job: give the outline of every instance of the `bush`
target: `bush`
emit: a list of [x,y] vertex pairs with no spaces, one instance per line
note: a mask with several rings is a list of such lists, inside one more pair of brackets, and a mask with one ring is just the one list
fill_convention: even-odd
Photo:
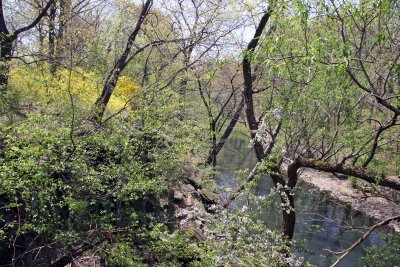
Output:
[[[167,192],[168,184],[166,170],[173,170],[168,152],[156,158],[152,154],[162,145],[157,136],[150,138],[148,133],[141,132],[127,133],[114,127],[83,137],[75,137],[72,143],[70,132],[69,123],[53,116],[34,115],[18,126],[1,129],[5,133],[0,158],[0,242],[4,245],[0,247],[1,262],[9,262],[14,254],[19,255],[17,262],[27,264],[40,247],[44,247],[43,252],[49,255],[57,255],[71,245],[85,242],[93,244],[105,233],[111,233],[117,237],[120,228],[124,234],[129,233],[150,222],[163,220],[159,217],[160,209],[158,204],[159,196]],[[34,265],[46,264],[40,261],[45,259],[39,255]],[[160,168],[163,163],[166,167]]]

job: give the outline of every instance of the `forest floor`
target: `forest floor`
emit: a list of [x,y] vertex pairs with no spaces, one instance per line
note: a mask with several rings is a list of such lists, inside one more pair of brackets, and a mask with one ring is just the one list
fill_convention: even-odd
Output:
[[[379,186],[373,185],[374,190],[370,190],[372,185],[367,186],[359,185],[353,186],[349,179],[345,178],[340,178],[331,173],[317,171],[305,168],[301,170],[298,177],[306,183],[318,188],[322,191],[327,192],[332,198],[341,202],[349,206],[355,210],[359,211],[374,219],[381,221],[396,216],[400,215],[400,193],[381,188]],[[388,225],[397,232],[400,232],[400,222],[393,222]],[[380,192],[385,192],[384,194]]]

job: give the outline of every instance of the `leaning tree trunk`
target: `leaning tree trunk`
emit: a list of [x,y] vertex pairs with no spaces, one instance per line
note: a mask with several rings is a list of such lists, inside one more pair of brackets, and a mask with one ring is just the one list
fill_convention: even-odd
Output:
[[95,105],[93,119],[96,123],[100,123],[103,117],[110,99],[120,76],[122,72],[125,68],[129,62],[129,55],[143,23],[150,10],[153,0],[147,0],[143,6],[134,30],[130,35],[127,41],[126,46],[124,51],[115,65],[109,74],[105,83],[100,97],[96,100]]
[[[257,138],[256,134],[259,129],[259,123],[256,118],[254,107],[253,94],[253,78],[251,62],[252,55],[257,47],[262,34],[272,13],[272,7],[270,6],[267,12],[263,16],[260,21],[253,38],[249,43],[245,51],[242,65],[243,71],[244,85],[243,96],[246,108],[245,109],[246,117],[256,157],[259,162],[263,162],[271,151],[271,149],[267,148],[265,149],[262,143]],[[296,215],[294,209],[294,198],[291,192],[296,184],[297,178],[295,179],[290,177],[287,183],[280,173],[277,165],[276,170],[272,172],[271,177],[273,180],[275,186],[278,190],[284,207],[282,211],[283,225],[283,233],[289,240],[292,239],[294,231]],[[297,168],[296,170],[296,178],[297,176]]]
[[244,102],[243,97],[238,107],[229,124],[220,138],[218,142],[218,143],[215,144],[210,152],[206,161],[207,164],[211,164],[214,166],[216,165],[217,157],[217,156],[224,145],[228,139],[240,117],[241,114],[244,106]]

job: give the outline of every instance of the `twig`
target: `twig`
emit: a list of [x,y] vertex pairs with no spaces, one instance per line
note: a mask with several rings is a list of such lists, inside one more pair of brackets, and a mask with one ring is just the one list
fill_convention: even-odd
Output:
[[384,226],[388,224],[393,221],[400,221],[400,215],[394,217],[392,217],[373,226],[359,239],[354,243],[347,249],[341,252],[334,254],[342,254],[343,252],[343,255],[332,264],[331,267],[335,267],[336,266],[352,251],[365,240],[366,240],[371,233],[376,229],[382,226]]

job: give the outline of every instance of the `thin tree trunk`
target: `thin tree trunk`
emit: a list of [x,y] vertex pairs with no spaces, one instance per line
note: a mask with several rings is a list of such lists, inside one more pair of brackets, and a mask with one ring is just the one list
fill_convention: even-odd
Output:
[[67,24],[68,18],[69,15],[70,17],[71,5],[71,0],[59,0],[59,8],[60,12],[59,17],[59,22],[57,38],[55,56],[56,60],[58,64],[62,64],[64,61],[64,57],[65,57],[64,53],[64,48],[65,36],[67,32],[68,28]]
[[[212,151],[216,146],[217,141],[216,138],[216,122],[213,118],[210,123],[211,137]],[[212,162],[211,162],[213,167],[215,167],[217,162],[216,161],[216,156],[215,154],[212,158]]]
[[215,162],[216,165],[216,160],[217,156],[224,145],[228,139],[241,115],[244,106],[244,102],[243,97],[237,109],[228,126],[225,130],[218,142],[213,148],[210,152],[208,157],[206,161],[207,165]]
[[56,1],[51,5],[49,15],[49,36],[48,40],[49,44],[49,52],[48,50],[49,55],[50,69],[50,73],[54,74],[56,71],[57,65],[55,56],[55,52],[56,44],[55,45],[56,39],[56,30],[55,26],[56,22],[56,12],[57,10]]

